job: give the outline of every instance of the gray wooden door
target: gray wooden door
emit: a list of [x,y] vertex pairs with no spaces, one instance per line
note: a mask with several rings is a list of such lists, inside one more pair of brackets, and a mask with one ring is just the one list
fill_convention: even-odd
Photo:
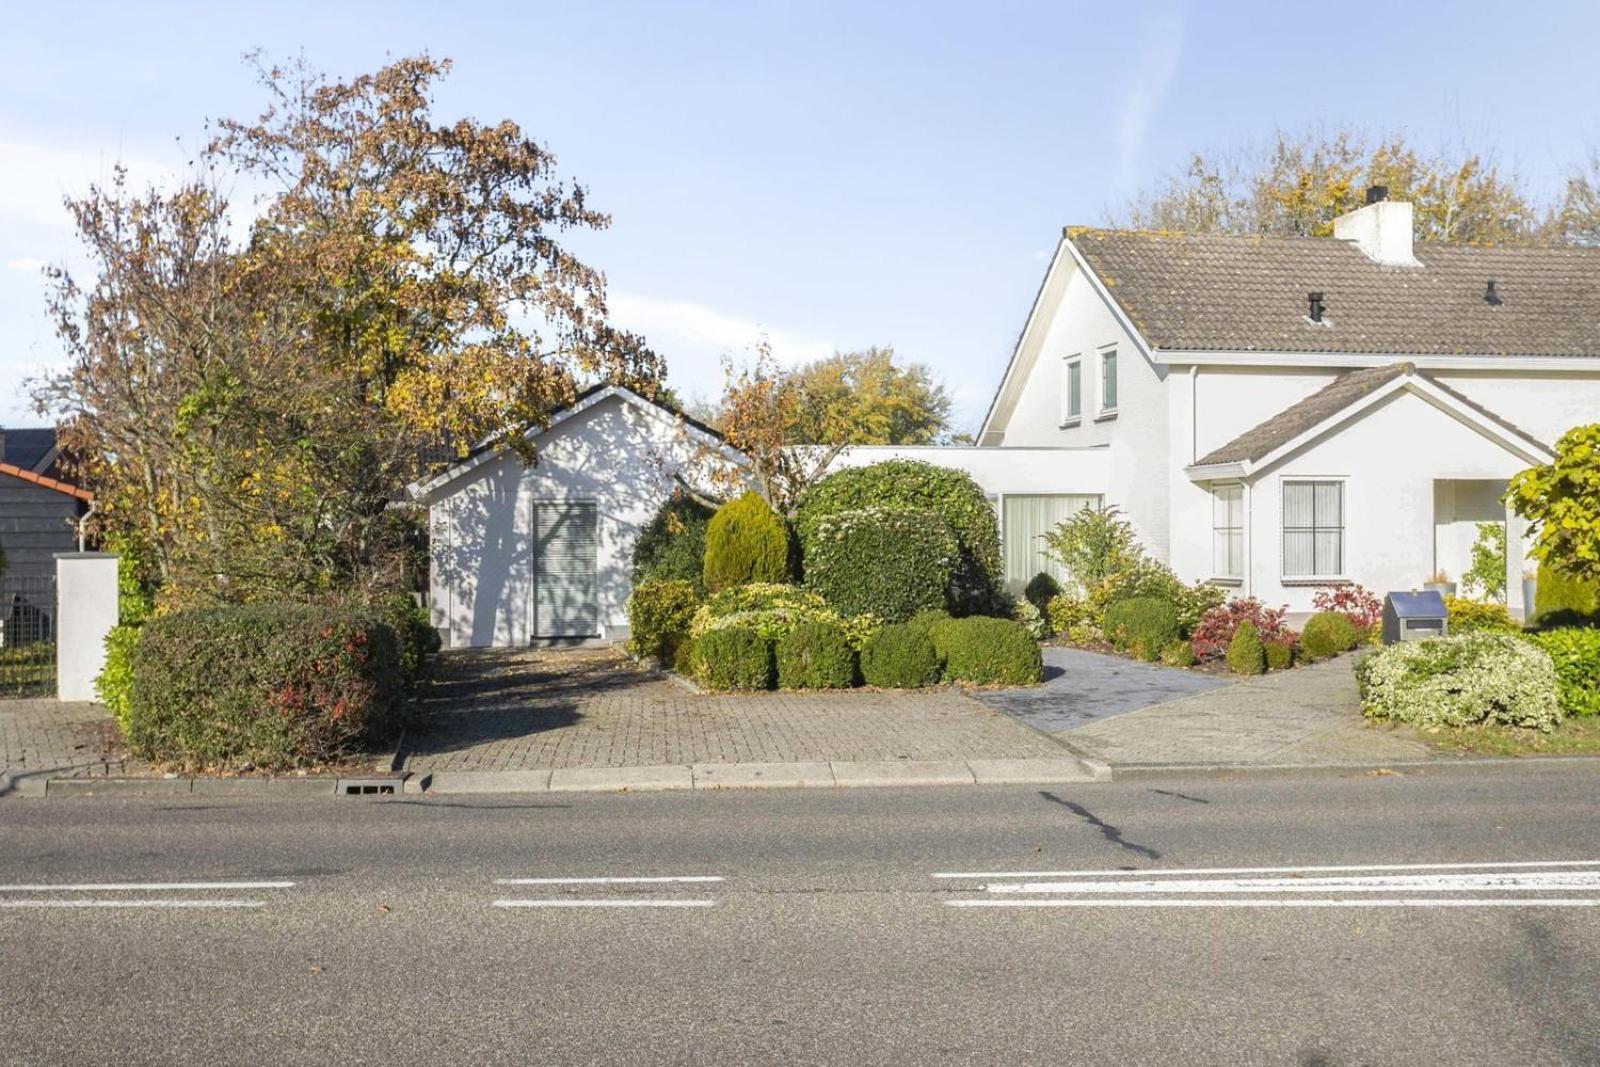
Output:
[[599,634],[596,567],[597,555],[597,508],[593,502],[538,502],[533,502],[535,538],[535,605],[533,635],[537,637],[591,637]]

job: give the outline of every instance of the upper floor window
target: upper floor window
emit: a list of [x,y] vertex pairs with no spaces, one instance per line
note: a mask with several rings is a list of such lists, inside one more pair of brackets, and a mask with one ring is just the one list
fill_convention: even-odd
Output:
[[1082,416],[1082,363],[1078,358],[1071,358],[1065,363],[1063,393],[1063,423],[1076,422]]
[[1282,573],[1284,577],[1342,577],[1344,572],[1344,551],[1343,482],[1336,480],[1286,481],[1282,488]]
[[1107,413],[1117,410],[1118,396],[1117,367],[1117,354],[1114,348],[1101,353],[1101,411]]
[[1244,520],[1243,487],[1239,485],[1227,485],[1213,488],[1213,576],[1220,578],[1241,578],[1244,570]]

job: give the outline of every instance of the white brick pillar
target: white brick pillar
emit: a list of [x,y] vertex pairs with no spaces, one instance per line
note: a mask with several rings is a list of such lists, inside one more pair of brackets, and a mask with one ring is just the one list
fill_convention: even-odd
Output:
[[106,553],[62,553],[55,556],[57,572],[56,600],[57,698],[61,701],[91,701],[95,699],[93,683],[105,664],[105,638],[119,619],[118,582],[118,556]]

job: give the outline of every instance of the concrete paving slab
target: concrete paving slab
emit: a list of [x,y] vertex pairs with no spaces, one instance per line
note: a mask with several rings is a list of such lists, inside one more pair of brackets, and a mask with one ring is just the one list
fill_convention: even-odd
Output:
[[1036,783],[1041,784],[1091,782],[1109,780],[1110,772],[1083,760],[1072,759],[971,760],[967,762],[978,785]]
[[973,784],[976,779],[965,761],[908,761],[866,761],[860,762],[834,761],[831,766],[835,783],[840,786],[886,786],[936,784]]
[[423,776],[414,776],[422,788],[431,793],[506,793],[547,791],[550,787],[551,770],[537,770],[491,771],[439,771]]
[[837,783],[829,762],[812,761],[784,763],[701,763],[693,765],[694,788],[770,788],[831,786]]
[[694,785],[693,773],[689,765],[662,765],[586,768],[559,768],[550,773],[549,785],[550,791],[602,791],[691,789]]

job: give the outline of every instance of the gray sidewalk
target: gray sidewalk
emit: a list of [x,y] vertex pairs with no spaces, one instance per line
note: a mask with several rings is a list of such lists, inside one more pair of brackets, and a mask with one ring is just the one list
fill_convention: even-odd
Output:
[[142,772],[144,767],[130,765],[115,754],[115,727],[106,709],[99,704],[60,702],[52,698],[0,699],[0,795],[34,781],[41,785],[47,777],[100,777]]

